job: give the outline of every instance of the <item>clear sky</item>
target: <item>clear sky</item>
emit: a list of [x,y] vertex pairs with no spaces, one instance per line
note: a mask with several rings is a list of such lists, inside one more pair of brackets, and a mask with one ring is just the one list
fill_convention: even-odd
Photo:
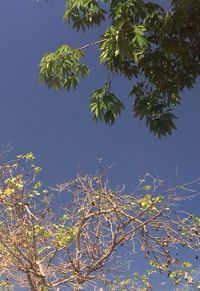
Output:
[[[184,92],[183,104],[177,111],[178,117],[177,124],[178,130],[171,136],[160,140],[148,131],[144,123],[134,118],[131,112],[131,101],[127,95],[129,90],[128,83],[119,78],[113,87],[119,91],[121,99],[125,102],[127,109],[112,128],[100,123],[93,123],[89,108],[89,93],[103,84],[105,77],[103,69],[98,64],[95,58],[98,53],[95,48],[88,49],[86,61],[91,67],[91,76],[85,81],[81,83],[79,89],[73,92],[57,92],[49,90],[39,84],[38,77],[40,59],[46,51],[54,50],[63,43],[68,43],[76,47],[93,40],[98,40],[100,32],[96,30],[91,34],[87,35],[75,33],[62,21],[65,0],[53,1],[19,0],[0,0],[0,95],[1,99],[0,114],[0,145],[5,146],[11,142],[12,147],[11,158],[18,154],[32,151],[36,156],[43,170],[43,178],[50,185],[75,177],[76,173],[94,173],[98,166],[98,159],[102,158],[105,165],[115,164],[109,174],[112,184],[125,184],[128,189],[135,188],[138,178],[149,172],[164,178],[170,183],[190,181],[200,175],[200,132],[199,128],[200,118],[199,110],[200,106],[199,89],[199,84],[191,91]],[[193,207],[198,212],[199,204]]]
[[48,90],[40,85],[38,81],[39,61],[45,52],[55,50],[60,44],[68,43],[75,47],[84,44],[89,40],[98,39],[99,33],[98,29],[89,35],[74,33],[68,26],[63,23],[62,19],[65,0],[53,1],[48,2],[32,0],[0,0],[0,56],[1,60],[0,71],[1,78],[0,135],[0,144],[4,146],[11,142],[13,148],[12,155],[29,151],[33,151],[45,173],[45,179],[52,184],[59,181],[73,177],[79,171],[91,173],[98,167],[97,159],[102,157],[105,164],[115,164],[110,173],[114,183],[125,183],[130,188],[135,185],[136,179],[148,171],[158,174],[170,181],[175,179],[177,175],[181,182],[199,176],[199,160],[200,138],[199,123],[200,119],[199,112],[200,101],[199,96],[199,86],[188,92],[184,92],[183,104],[178,110],[177,131],[170,137],[160,140],[148,132],[143,122],[132,117],[131,108],[131,101],[127,95],[129,84],[119,79],[113,88],[119,90],[121,99],[126,103],[127,110],[118,120],[114,127],[108,127],[101,123],[94,123],[89,112],[89,93],[103,84],[105,77],[103,69],[99,67],[95,58],[97,54],[94,47],[87,50],[88,56],[86,61],[91,67],[91,77],[82,83],[76,92],[57,92]]

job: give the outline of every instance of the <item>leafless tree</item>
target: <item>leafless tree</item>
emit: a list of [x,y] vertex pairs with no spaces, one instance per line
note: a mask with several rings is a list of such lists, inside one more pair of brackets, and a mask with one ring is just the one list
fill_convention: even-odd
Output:
[[[59,290],[59,288],[76,291],[82,288],[86,290],[93,289],[101,284],[114,291],[116,279],[124,276],[123,270],[129,265],[133,268],[132,261],[138,252],[142,253],[145,259],[150,262],[153,269],[162,272],[167,272],[168,276],[175,273],[175,268],[183,266],[181,261],[175,256],[174,247],[187,247],[195,252],[200,249],[200,218],[180,210],[179,204],[182,200],[193,198],[199,194],[197,190],[189,197],[177,195],[178,190],[184,191],[198,184],[198,180],[188,185],[181,186],[159,192],[160,180],[152,179],[152,186],[147,183],[146,179],[142,179],[136,191],[131,194],[123,194],[124,190],[110,188],[102,175],[88,176],[78,176],[72,181],[56,186],[55,189],[44,190],[36,178],[37,167],[33,165],[29,167],[20,165],[21,159],[13,162],[2,164],[0,174],[0,264],[1,286],[8,288],[14,285],[29,288],[33,291]],[[57,212],[54,206],[58,192],[67,193],[72,199]],[[130,290],[140,290],[133,282]],[[151,290],[151,283],[146,284],[145,290]],[[188,284],[195,283],[188,274]]]

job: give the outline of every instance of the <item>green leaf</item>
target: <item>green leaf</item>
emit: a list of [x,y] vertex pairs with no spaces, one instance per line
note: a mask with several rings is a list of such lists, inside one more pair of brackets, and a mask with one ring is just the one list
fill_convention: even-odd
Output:
[[121,112],[124,108],[124,106],[121,102],[113,93],[109,92],[107,82],[102,88],[98,89],[92,93],[91,98],[90,105],[90,109],[93,114],[93,118],[97,121],[98,119],[103,120],[106,124],[111,125],[113,124],[117,116],[121,114]]
[[84,56],[84,52],[79,49],[73,49],[67,45],[63,45],[53,53],[47,53],[42,60],[40,64],[40,81],[44,84],[48,86],[48,88],[52,88],[56,90],[64,89],[65,90],[76,89],[78,85],[79,81],[79,76],[84,78],[88,76],[89,70],[86,65],[79,63]]

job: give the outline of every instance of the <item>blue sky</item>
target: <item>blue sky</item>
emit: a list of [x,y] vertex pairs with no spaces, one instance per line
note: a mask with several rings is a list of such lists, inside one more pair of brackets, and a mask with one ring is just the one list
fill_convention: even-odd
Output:
[[103,69],[98,64],[96,60],[97,53],[95,48],[87,49],[86,63],[91,66],[91,77],[81,83],[78,90],[70,93],[50,91],[38,83],[39,61],[45,52],[55,50],[60,44],[68,43],[76,47],[98,38],[100,32],[96,30],[88,35],[74,33],[68,26],[63,23],[62,19],[65,0],[44,2],[46,1],[24,0],[16,1],[4,0],[0,2],[0,51],[1,61],[0,72],[1,76],[0,139],[0,144],[4,146],[11,142],[13,148],[12,155],[29,151],[33,151],[44,171],[44,177],[48,183],[53,184],[66,179],[72,178],[77,172],[92,173],[98,166],[97,158],[102,158],[105,164],[115,164],[110,173],[113,183],[125,183],[129,189],[134,187],[137,179],[148,171],[159,175],[169,181],[187,181],[199,176],[199,162],[200,132],[198,126],[200,120],[199,113],[199,84],[192,90],[184,93],[183,104],[178,110],[177,131],[170,137],[160,140],[148,132],[143,122],[132,117],[131,108],[131,101],[127,96],[129,84],[120,78],[112,88],[117,90],[121,98],[125,103],[128,110],[121,116],[113,127],[108,127],[101,123],[94,123],[89,112],[89,93],[103,84],[105,77]]
[[[112,89],[118,91],[121,98],[126,105],[126,110],[113,127],[108,127],[101,123],[93,123],[89,108],[89,93],[103,84],[105,77],[103,68],[98,65],[96,48],[87,49],[86,63],[91,67],[91,74],[89,78],[81,83],[78,90],[70,92],[57,92],[49,90],[39,84],[38,77],[40,59],[45,52],[55,50],[60,44],[67,43],[76,47],[93,40],[98,40],[100,31],[96,30],[88,35],[74,33],[62,20],[65,0],[53,1],[19,0],[0,0],[0,7],[0,93],[1,100],[0,113],[0,146],[12,145],[11,157],[21,153],[32,152],[36,155],[38,163],[43,169],[42,177],[47,184],[52,185],[72,178],[78,173],[94,173],[99,166],[98,159],[102,157],[104,165],[114,165],[108,174],[113,185],[124,183],[129,190],[136,188],[137,180],[147,172],[163,177],[169,184],[190,181],[200,175],[199,163],[200,159],[200,135],[199,124],[200,120],[199,109],[200,105],[199,92],[200,87],[199,82],[193,90],[183,92],[183,104],[177,111],[178,116],[177,125],[178,129],[171,137],[159,139],[148,132],[143,122],[133,118],[131,111],[131,101],[128,97],[129,84],[122,79],[118,79]],[[200,205],[196,204],[193,208],[197,213]]]

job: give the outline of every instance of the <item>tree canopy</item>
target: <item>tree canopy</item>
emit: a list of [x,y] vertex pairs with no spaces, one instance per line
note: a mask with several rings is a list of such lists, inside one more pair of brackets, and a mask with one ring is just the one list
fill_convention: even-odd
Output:
[[160,137],[164,135],[171,135],[176,126],[175,122],[176,116],[174,111],[177,106],[181,104],[182,99],[181,94],[184,89],[191,89],[195,84],[200,72],[200,0],[172,0],[170,9],[166,10],[159,5],[155,1],[131,0],[120,1],[116,0],[67,0],[63,19],[78,31],[87,31],[97,26],[101,27],[104,21],[108,26],[99,38],[78,48],[73,48],[68,44],[63,44],[54,52],[46,53],[40,62],[40,79],[48,88],[69,90],[78,87],[79,77],[86,78],[89,74],[89,68],[83,61],[87,48],[91,46],[99,48],[99,62],[106,68],[105,81],[102,87],[94,90],[90,97],[90,107],[94,120],[102,120],[107,124],[112,125],[124,109],[124,105],[121,99],[113,89],[115,78],[118,75],[130,81],[130,91],[129,95],[133,101],[133,115],[145,121],[151,132]]
[[[133,193],[126,193],[124,189],[109,187],[106,177],[100,172],[93,176],[77,176],[73,180],[65,182],[54,187],[44,187],[38,177],[41,170],[36,164],[32,153],[18,156],[15,160],[8,162],[1,160],[0,167],[0,286],[6,290],[19,287],[34,291],[60,290],[95,290],[100,286],[106,286],[106,290],[115,291],[135,290],[139,291],[158,290],[159,282],[165,287],[171,282],[179,290],[185,290],[190,287],[200,290],[199,271],[193,264],[198,259],[200,232],[200,218],[192,213],[181,211],[181,205],[184,200],[194,198],[199,192],[199,179],[191,183],[180,186],[168,188],[164,186],[164,180],[156,179],[149,174],[139,180],[138,186]],[[147,272],[143,274],[137,272],[134,261],[139,256],[144,263],[150,263]],[[55,207],[58,203],[58,194],[70,197],[57,212]],[[185,257],[183,249],[192,250],[193,256],[190,263]],[[187,195],[188,190],[193,195]]]

